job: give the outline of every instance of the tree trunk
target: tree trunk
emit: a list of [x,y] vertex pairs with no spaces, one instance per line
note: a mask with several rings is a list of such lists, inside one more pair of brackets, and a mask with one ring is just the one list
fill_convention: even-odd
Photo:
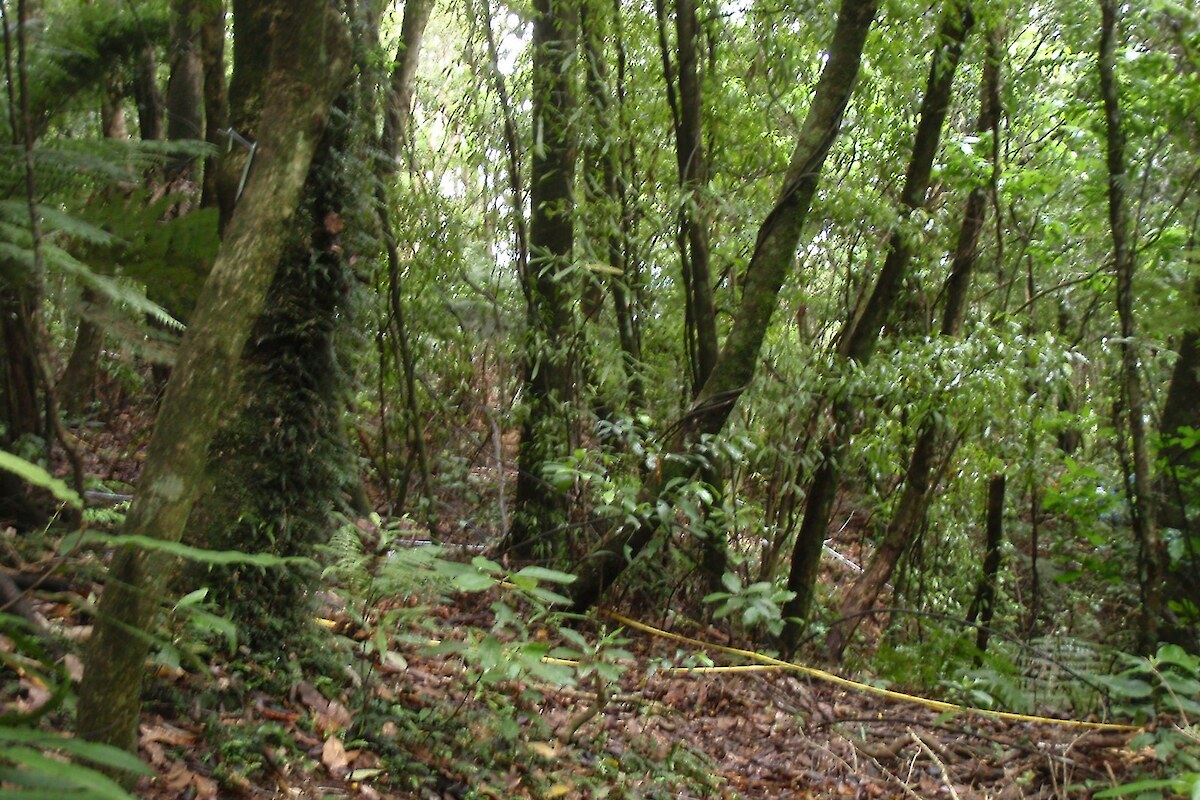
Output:
[[162,125],[163,113],[162,98],[157,85],[157,64],[155,48],[147,45],[141,51],[135,64],[132,89],[137,108],[139,132],[140,138],[147,141],[158,141],[164,137]]
[[221,153],[229,142],[226,131],[229,125],[228,90],[225,74],[225,62],[224,58],[226,29],[225,16],[225,0],[199,0],[199,11],[201,15],[199,34],[203,89],[204,139],[215,148],[216,154],[206,157],[203,170],[203,184],[200,205],[205,208],[217,206],[218,163]]
[[692,330],[689,337],[694,343],[694,396],[710,375],[718,355],[715,301],[711,275],[709,241],[706,216],[707,162],[702,136],[702,93],[698,65],[698,24],[694,0],[677,0],[675,17],[678,59],[679,111],[676,132],[676,152],[682,198],[679,219],[681,247],[687,250],[683,263]]
[[1158,628],[1162,613],[1162,550],[1156,522],[1152,488],[1151,458],[1144,420],[1147,413],[1139,369],[1138,342],[1133,307],[1133,277],[1136,265],[1132,243],[1125,157],[1125,140],[1120,103],[1120,91],[1115,72],[1118,4],[1114,0],[1100,0],[1102,16],[1098,62],[1100,85],[1105,111],[1105,138],[1108,179],[1109,218],[1113,243],[1113,260],[1116,279],[1116,301],[1120,325],[1122,361],[1122,391],[1129,430],[1133,475],[1132,486],[1126,487],[1130,499],[1132,524],[1138,547],[1138,576],[1141,593],[1142,617],[1138,630],[1138,645],[1143,654],[1152,652],[1158,641]]
[[[660,464],[660,471],[648,480],[641,497],[653,509],[672,502],[672,477],[690,474],[688,451],[701,434],[718,434],[754,374],[760,350],[784,280],[792,271],[802,229],[816,192],[825,158],[836,138],[858,74],[864,41],[876,15],[877,5],[874,0],[843,0],[826,61],[776,203],[761,225],[746,276],[740,309],[713,371],[691,408],[675,426],[676,433]],[[580,611],[592,606],[627,566],[627,556],[636,557],[659,529],[654,510],[635,526],[621,527],[606,537],[579,567],[571,595],[574,607]]]
[[[203,100],[203,82],[204,70],[198,46],[198,0],[172,0],[171,13],[170,75],[168,82],[166,102],[167,124],[167,139],[173,141],[204,139]],[[168,182],[195,178],[196,171],[192,165],[193,156],[179,156],[168,166]]]
[[381,151],[389,157],[389,171],[394,171],[402,150],[408,143],[408,121],[411,115],[416,76],[424,33],[434,7],[434,0],[405,0],[400,43],[391,75],[390,91],[385,105],[383,133],[380,144]]
[[[936,456],[942,442],[942,433],[931,419],[922,422],[907,469],[901,498],[885,532],[882,543],[866,569],[844,593],[839,606],[838,620],[827,634],[826,655],[832,661],[840,660],[847,644],[864,617],[863,613],[875,603],[924,518]],[[946,298],[940,334],[949,337],[957,336],[961,330],[972,278],[978,259],[978,247],[986,216],[987,187],[979,184],[968,195],[954,256],[944,292]],[[994,31],[989,37],[981,93],[981,110],[976,128],[982,135],[990,131],[999,143],[1001,35]],[[992,153],[999,152],[997,143]]]
[[966,618],[968,623],[980,622],[976,636],[976,647],[978,651],[976,662],[977,667],[981,656],[985,651],[990,634],[990,626],[994,615],[997,581],[1002,556],[1004,503],[1006,478],[1004,474],[996,474],[990,478],[986,509],[986,543],[982,574]]
[[[783,606],[783,614],[786,620],[782,638],[784,652],[791,653],[798,641],[810,611],[832,504],[840,485],[840,471],[837,461],[857,410],[852,401],[846,398],[834,404],[831,426],[821,451],[821,463],[811,483],[786,585],[795,596]],[[926,89],[901,196],[902,212],[905,216],[925,204],[931,172],[952,93],[953,82],[966,36],[975,21],[969,5],[950,0],[938,31]],[[890,237],[886,259],[871,295],[856,319],[848,321],[840,338],[839,355],[847,361],[867,365],[880,337],[881,330],[898,301],[911,258],[912,247],[908,234],[898,231]]]
[[[123,528],[126,533],[172,542],[182,535],[203,472],[209,441],[229,398],[230,378],[237,375],[241,352],[266,295],[290,229],[308,169],[330,107],[348,67],[348,39],[344,21],[322,0],[276,0],[256,3],[266,13],[278,16],[271,37],[254,43],[267,54],[271,92],[265,97],[263,129],[256,161],[182,345],[148,449],[138,491]],[[131,749],[135,746],[140,704],[140,682],[149,645],[146,638],[160,607],[169,559],[152,549],[128,547],[118,550],[108,575],[93,634],[87,649],[76,731],[83,738]]]
[[526,345],[525,414],[518,457],[518,473],[513,525],[509,533],[508,550],[520,559],[531,558],[537,548],[549,553],[557,550],[567,518],[567,496],[542,479],[545,464],[569,452],[573,441],[575,382],[569,353],[573,335],[573,306],[579,282],[571,275],[574,231],[574,200],[572,188],[576,162],[575,105],[573,72],[578,11],[576,0],[534,0],[532,117],[530,257],[525,282],[528,305],[528,325]]
[[[1200,548],[1197,544],[1197,522],[1189,513],[1200,491],[1200,451],[1193,437],[1182,438],[1183,429],[1200,430],[1200,404],[1195,401],[1200,395],[1200,333],[1192,329],[1183,335],[1161,418],[1161,434],[1163,442],[1160,452],[1163,468],[1158,487],[1158,517],[1164,526],[1173,527],[1182,533],[1183,552],[1169,564],[1164,591],[1168,606],[1200,608],[1200,587],[1194,577],[1200,572]],[[1163,630],[1163,638],[1194,649],[1197,645],[1195,618],[1182,615],[1178,625],[1173,619],[1170,630]]]

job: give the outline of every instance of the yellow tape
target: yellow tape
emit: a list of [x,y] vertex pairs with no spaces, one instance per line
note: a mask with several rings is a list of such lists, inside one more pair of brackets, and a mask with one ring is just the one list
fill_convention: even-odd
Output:
[[938,711],[974,714],[1005,720],[1052,724],[1101,730],[1128,731],[1140,730],[1138,726],[1054,718],[975,708],[929,699],[864,684],[822,670],[785,661],[752,651],[725,646],[666,631],[629,618],[616,612],[600,609],[599,613],[625,626],[660,637],[707,649],[744,657],[772,667],[795,671],[823,681],[898,701],[918,704]]

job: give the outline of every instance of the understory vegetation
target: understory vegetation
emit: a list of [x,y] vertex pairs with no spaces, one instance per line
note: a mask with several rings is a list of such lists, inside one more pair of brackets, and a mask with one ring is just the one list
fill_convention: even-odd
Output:
[[4,61],[0,224],[0,796],[19,798],[415,797],[421,798],[1200,797],[1200,10],[1191,2],[892,0],[654,0],[0,0]]

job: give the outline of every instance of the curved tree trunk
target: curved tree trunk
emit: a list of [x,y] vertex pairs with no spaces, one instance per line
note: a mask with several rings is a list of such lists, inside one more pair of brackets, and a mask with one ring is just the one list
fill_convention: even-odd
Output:
[[[672,500],[669,488],[673,477],[692,474],[688,449],[703,433],[718,434],[753,376],[759,352],[785,278],[792,272],[803,226],[815,195],[827,154],[835,141],[859,71],[863,46],[878,9],[875,0],[843,0],[826,61],[776,203],[761,225],[746,276],[740,310],[715,366],[688,413],[674,426],[676,433],[661,462],[660,472],[648,480],[641,498],[653,508]],[[579,567],[571,595],[574,608],[582,610],[592,606],[628,565],[626,553],[635,558],[658,531],[658,520],[653,514],[634,526],[620,528],[605,538]]]
[[[857,410],[853,402],[847,398],[834,404],[831,426],[821,451],[821,462],[811,483],[786,585],[795,596],[782,608],[786,622],[782,638],[784,651],[791,654],[799,640],[804,622],[810,613],[823,545],[828,531],[829,516],[841,481],[838,460]],[[953,82],[967,34],[975,21],[969,5],[950,0],[935,38],[935,49],[901,197],[902,213],[906,215],[925,204],[933,165],[952,94]],[[839,346],[840,358],[863,365],[868,363],[879,340],[881,329],[898,303],[911,259],[912,246],[907,234],[896,231],[889,240],[888,253],[869,300],[862,306],[856,319],[847,321]]]
[[[840,660],[848,641],[889,580],[901,556],[910,544],[924,517],[937,455],[942,441],[942,433],[931,419],[926,419],[922,424],[906,471],[903,492],[882,541],[865,570],[844,593],[839,606],[838,618],[826,637],[826,655],[832,661]],[[974,187],[968,196],[945,292],[946,299],[940,334],[951,338],[958,335],[964,318],[969,289],[978,258],[978,245],[986,218],[987,188],[982,185]],[[981,135],[990,131],[998,143],[1000,106],[999,85],[1001,49],[1001,36],[994,31],[989,37],[981,94],[981,108],[977,128]],[[993,155],[998,152],[998,144],[993,144]]]
[[[327,114],[348,67],[348,38],[345,23],[323,0],[275,0],[257,5],[278,18],[271,37],[255,44],[267,53],[271,91],[265,96],[264,125],[255,164],[181,348],[148,449],[138,491],[123,528],[126,533],[177,542],[186,524],[203,471],[209,440],[227,404],[230,376],[236,376],[243,347],[266,295],[281,254]],[[92,638],[89,643],[80,693],[77,732],[82,738],[133,749],[140,707],[140,680],[149,646],[145,635],[157,615],[168,570],[162,552],[128,546],[118,552],[109,571]]]

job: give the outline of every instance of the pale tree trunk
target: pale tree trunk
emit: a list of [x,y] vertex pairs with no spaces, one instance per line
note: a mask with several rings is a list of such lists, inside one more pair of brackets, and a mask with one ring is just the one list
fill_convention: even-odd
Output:
[[[673,428],[677,431],[661,463],[661,470],[649,479],[641,497],[653,509],[661,502],[670,504],[672,478],[694,473],[689,450],[702,434],[718,434],[753,377],[760,350],[783,283],[793,269],[800,238],[829,151],[835,141],[859,71],[863,46],[878,9],[875,0],[843,0],[826,61],[775,206],[761,224],[746,276],[740,308],[714,369],[688,412]],[[570,586],[573,605],[578,611],[592,606],[628,565],[626,553],[635,558],[659,530],[654,512],[636,525],[619,528],[604,538],[577,570],[577,581]]]
[[515,509],[507,548],[518,558],[531,558],[537,550],[552,553],[565,538],[563,527],[567,520],[567,496],[544,481],[542,468],[556,457],[570,452],[574,425],[575,375],[569,354],[574,332],[573,308],[580,282],[571,274],[574,231],[574,206],[573,185],[576,157],[574,69],[578,16],[577,0],[535,0],[534,7],[530,196],[529,261],[524,281],[527,303],[525,405],[519,454]]
[[[821,462],[811,482],[789,572],[787,587],[795,595],[782,608],[786,622],[782,637],[783,650],[789,654],[795,649],[811,609],[822,551],[834,500],[840,484],[839,454],[848,439],[850,426],[857,409],[850,398],[834,403],[831,426],[821,449]],[[900,200],[904,216],[925,205],[931,173],[952,94],[953,82],[967,34],[975,22],[969,4],[950,0],[937,33],[926,90]],[[891,236],[885,261],[872,293],[856,318],[846,322],[839,346],[839,356],[847,362],[867,365],[879,340],[882,328],[898,303],[913,251],[908,234],[898,231]]]
[[1136,267],[1131,235],[1124,133],[1120,103],[1120,89],[1115,73],[1118,4],[1113,0],[1101,0],[1102,22],[1100,36],[1098,68],[1105,113],[1105,136],[1110,226],[1113,244],[1113,261],[1116,280],[1116,299],[1121,335],[1121,390],[1129,429],[1129,446],[1132,451],[1132,485],[1125,488],[1130,500],[1132,524],[1138,547],[1137,573],[1141,594],[1141,618],[1137,633],[1140,651],[1150,653],[1157,643],[1162,611],[1162,549],[1155,516],[1152,485],[1150,447],[1145,426],[1146,407],[1139,369],[1138,342],[1133,306],[1133,278]]
[[405,0],[401,32],[401,41],[390,78],[390,88],[384,110],[384,124],[380,147],[382,151],[390,157],[390,172],[394,170],[403,149],[409,144],[408,131],[416,79],[424,33],[435,5],[434,0]]
[[[276,0],[256,4],[277,19],[270,38],[255,43],[268,54],[270,92],[264,97],[264,123],[253,168],[181,347],[151,440],[137,493],[123,529],[127,533],[174,543],[181,536],[203,475],[209,441],[227,404],[231,376],[236,376],[243,347],[260,310],[290,230],[311,161],[333,100],[347,72],[349,43],[345,22],[322,0]],[[160,608],[170,560],[152,550],[125,546],[113,559],[99,606],[94,632],[87,648],[76,730],[81,737],[130,749],[135,746],[144,662],[150,648],[146,637]]]
[[[66,413],[78,415],[84,413],[95,398],[95,386],[99,370],[99,361],[104,340],[104,331],[100,325],[88,318],[89,313],[97,312],[108,304],[101,294],[85,288],[82,293],[80,314],[77,326],[77,334],[70,357],[57,386],[60,403]],[[129,137],[122,108],[123,93],[120,80],[111,73],[107,80],[101,106],[101,133],[106,138],[122,141]]]
[[[902,494],[879,547],[862,573],[844,592],[839,605],[838,619],[826,636],[826,655],[830,660],[839,661],[850,638],[889,580],[901,556],[909,546],[924,517],[937,455],[943,439],[943,433],[930,418],[922,422],[906,472]],[[968,195],[954,256],[946,283],[941,336],[956,337],[961,329],[972,278],[978,259],[978,245],[985,222],[988,193],[986,185],[976,185]],[[991,132],[993,138],[993,170],[998,169],[1000,98],[999,91],[1001,36],[994,31],[989,37],[981,94],[981,110],[976,128],[982,135]]]

